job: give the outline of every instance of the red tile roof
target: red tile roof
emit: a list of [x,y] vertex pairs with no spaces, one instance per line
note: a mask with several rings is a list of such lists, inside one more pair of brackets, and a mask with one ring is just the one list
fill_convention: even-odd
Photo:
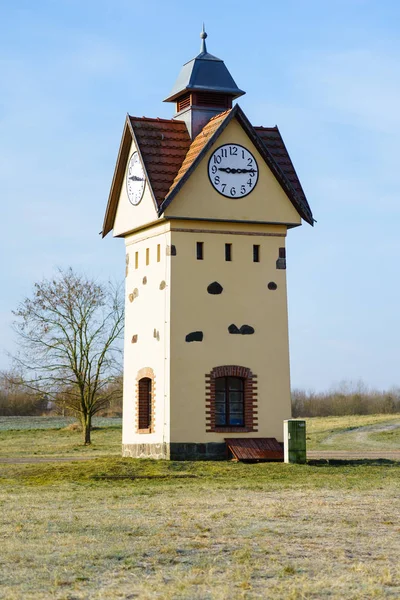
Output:
[[173,182],[169,190],[169,194],[180,181],[185,174],[190,168],[207,143],[220,126],[223,121],[231,111],[231,109],[219,114],[211,118],[209,122],[205,126],[201,132],[197,135],[191,143],[187,153]]
[[190,139],[185,122],[179,120],[128,116],[126,123],[115,170],[102,231],[103,238],[113,227],[116,211],[131,139],[128,123],[134,135],[160,216],[196,167],[203,155],[232,118],[237,118],[255,144],[301,216],[309,223],[313,224],[312,213],[278,128],[253,127],[237,104],[235,107],[219,114],[211,119],[193,141]]
[[277,126],[269,128],[260,126],[254,128],[268,150],[279,167],[298,195],[299,195],[305,199],[305,195],[294,167]]
[[156,201],[159,207],[167,194],[187,154],[191,141],[186,125],[183,121],[163,119],[141,118],[129,116],[130,122],[135,135]]

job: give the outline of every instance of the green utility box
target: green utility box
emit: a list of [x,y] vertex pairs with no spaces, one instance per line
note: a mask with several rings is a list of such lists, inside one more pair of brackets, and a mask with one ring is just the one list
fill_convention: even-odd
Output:
[[284,421],[284,463],[293,463],[306,464],[306,423],[304,420],[290,419]]

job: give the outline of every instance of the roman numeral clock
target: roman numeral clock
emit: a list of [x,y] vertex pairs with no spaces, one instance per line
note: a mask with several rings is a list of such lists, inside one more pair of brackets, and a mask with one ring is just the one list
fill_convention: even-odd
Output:
[[103,236],[112,231],[114,236],[124,238],[126,250],[123,431],[122,448],[123,456],[175,459],[219,459],[227,457],[227,450],[244,444],[263,449],[263,458],[282,457],[283,421],[291,416],[287,302],[286,291],[286,234],[304,221],[313,225],[312,213],[278,128],[252,126],[235,100],[245,93],[235,83],[223,61],[206,51],[206,32],[201,32],[201,52],[184,66],[165,102],[175,103],[175,114],[169,119],[127,116],[103,225]]

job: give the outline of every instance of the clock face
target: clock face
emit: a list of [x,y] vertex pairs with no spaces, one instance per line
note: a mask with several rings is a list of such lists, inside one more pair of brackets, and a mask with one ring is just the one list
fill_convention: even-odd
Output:
[[139,204],[143,196],[145,184],[145,178],[144,171],[139,158],[138,152],[136,150],[130,158],[127,171],[126,180],[126,186],[128,198],[131,204],[135,205],[135,206]]
[[250,151],[238,144],[225,144],[216,149],[211,156],[208,165],[208,173],[212,186],[222,195],[229,198],[240,198],[246,196],[252,192],[257,183],[259,174],[257,161]]

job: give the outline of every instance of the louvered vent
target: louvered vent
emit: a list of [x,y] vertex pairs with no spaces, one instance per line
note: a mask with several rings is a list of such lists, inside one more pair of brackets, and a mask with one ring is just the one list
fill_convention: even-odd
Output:
[[212,93],[200,93],[195,94],[194,103],[198,106],[216,107],[227,108],[231,108],[232,104],[232,98],[224,94]]
[[191,103],[191,95],[192,94],[188,93],[179,98],[177,102],[177,112],[179,112],[189,107]]

